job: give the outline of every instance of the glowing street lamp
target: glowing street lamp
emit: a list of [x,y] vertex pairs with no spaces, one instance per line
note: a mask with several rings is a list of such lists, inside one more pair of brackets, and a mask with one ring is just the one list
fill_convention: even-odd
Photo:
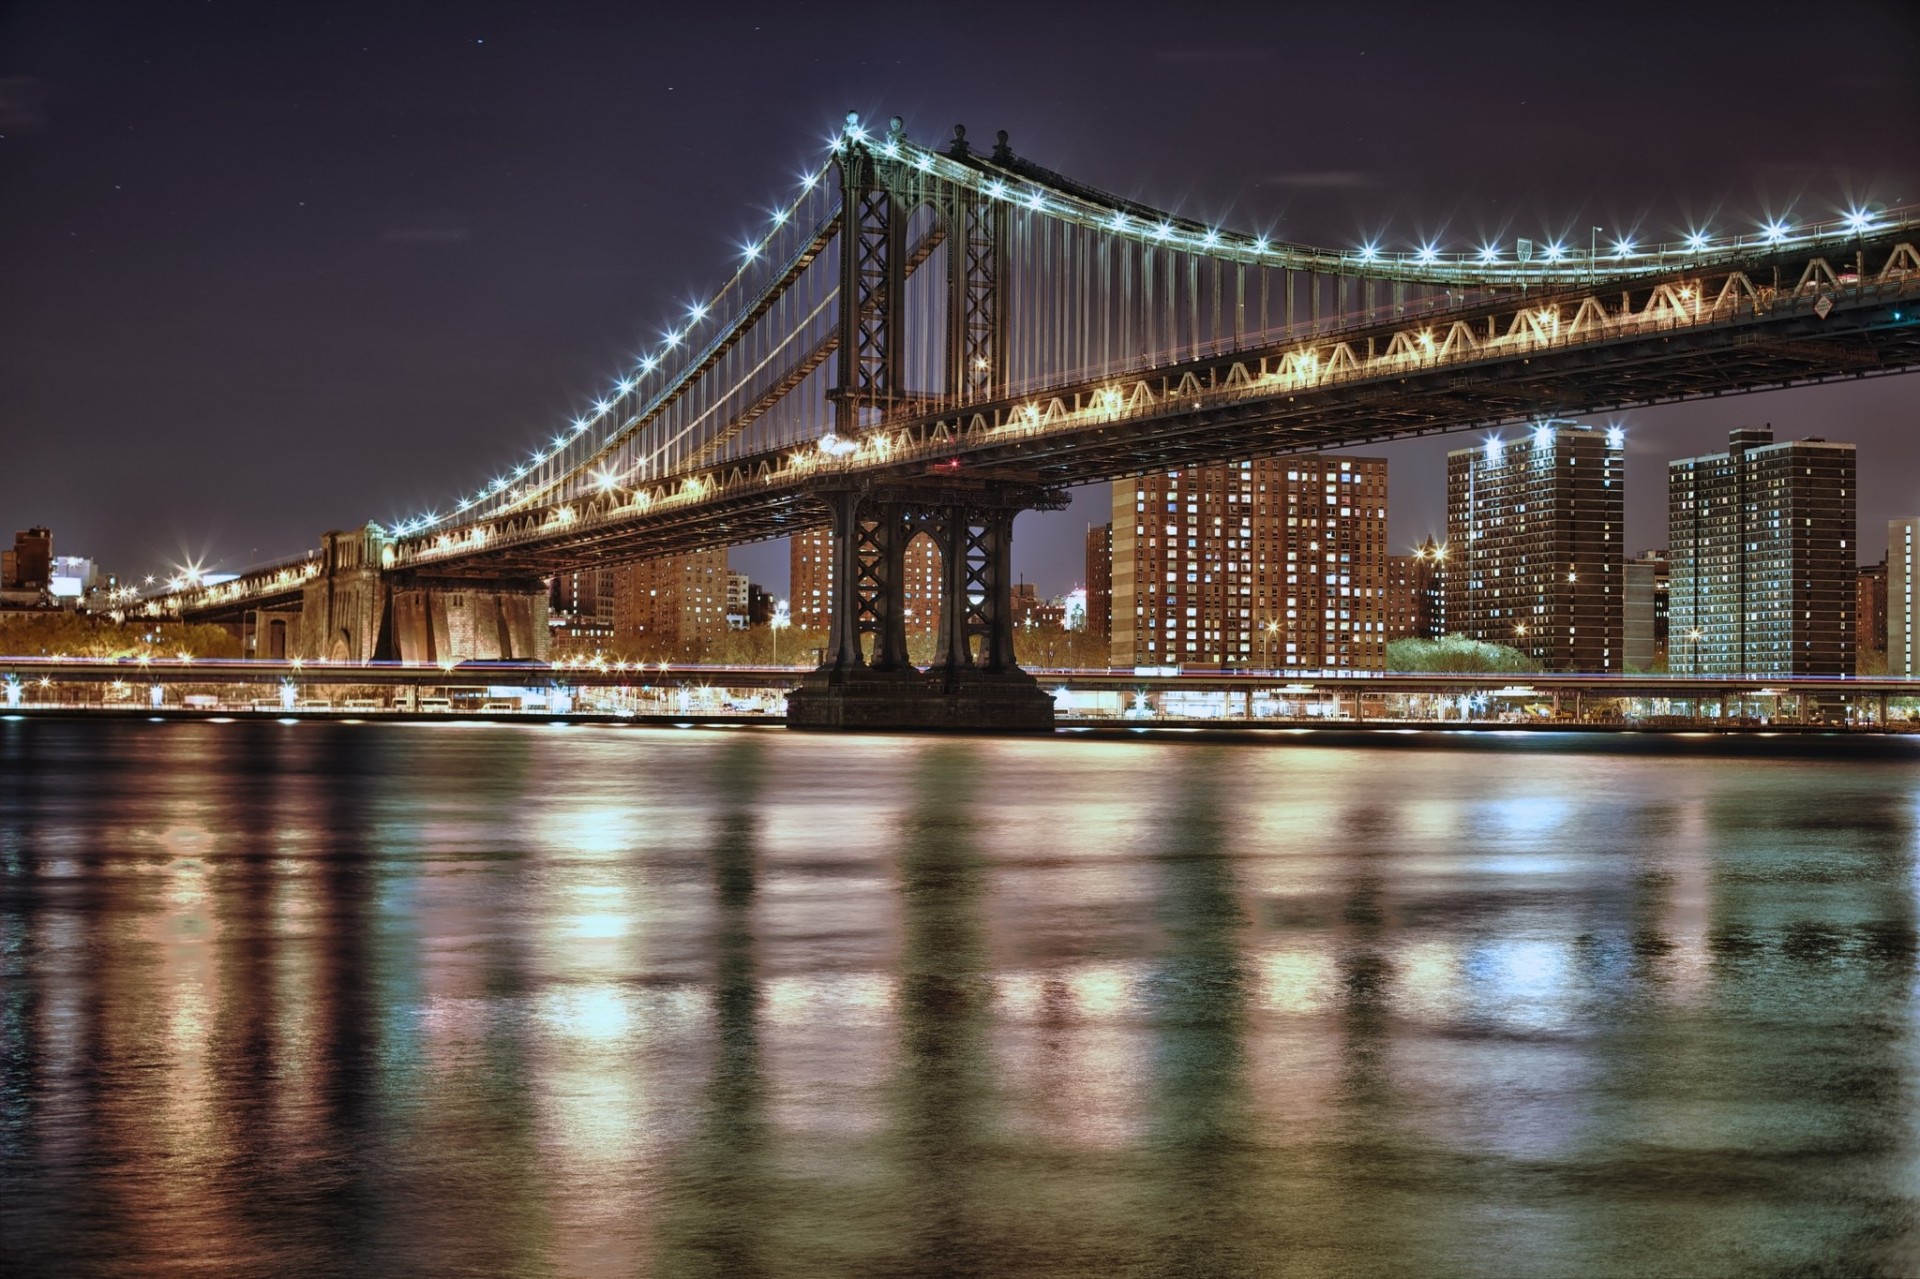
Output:
[[791,625],[789,601],[779,600],[769,620],[772,637],[772,664],[778,666],[778,638],[780,631]]

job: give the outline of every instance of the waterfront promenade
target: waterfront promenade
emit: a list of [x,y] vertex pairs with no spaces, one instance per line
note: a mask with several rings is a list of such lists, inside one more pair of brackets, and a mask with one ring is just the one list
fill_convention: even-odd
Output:
[[[1920,682],[1894,678],[1811,679],[1673,675],[1585,676],[1581,675],[1220,671],[1139,670],[1036,670],[1053,699],[1059,727],[1090,729],[1197,727],[1221,729],[1484,729],[1640,732],[1920,732]],[[784,722],[786,696],[802,668],[607,663],[470,663],[449,666],[265,661],[0,658],[0,713],[190,717],[517,719],[651,723]]]

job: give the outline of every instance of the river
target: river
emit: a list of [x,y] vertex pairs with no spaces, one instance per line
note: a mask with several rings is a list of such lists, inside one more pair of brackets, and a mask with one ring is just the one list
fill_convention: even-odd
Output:
[[1920,1020],[1915,980],[1920,744],[1879,742],[1823,751],[1562,738],[1199,741],[809,736],[765,729],[32,720],[0,722],[0,1269],[13,1275],[1895,1275],[1920,1273]]

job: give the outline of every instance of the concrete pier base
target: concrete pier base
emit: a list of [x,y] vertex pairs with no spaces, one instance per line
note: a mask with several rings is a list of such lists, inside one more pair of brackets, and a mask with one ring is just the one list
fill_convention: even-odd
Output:
[[1054,729],[1054,699],[1026,672],[900,672],[820,670],[807,675],[788,696],[787,726],[804,730],[883,731],[978,731],[1051,733]]

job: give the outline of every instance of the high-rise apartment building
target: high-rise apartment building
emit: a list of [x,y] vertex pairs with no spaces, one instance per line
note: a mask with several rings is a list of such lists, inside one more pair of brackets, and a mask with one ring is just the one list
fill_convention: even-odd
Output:
[[1110,641],[1113,595],[1113,524],[1109,522],[1101,525],[1091,525],[1087,528],[1085,555],[1086,610],[1085,628],[1092,635]]
[[[831,562],[829,531],[823,528],[794,534],[790,539],[790,616],[794,627],[823,631],[829,629]],[[904,611],[908,635],[932,635],[938,627],[941,574],[941,556],[933,539],[924,535],[915,537],[905,549]]]
[[1775,443],[1771,427],[1732,431],[1728,452],[1669,462],[1670,669],[1679,673],[1787,675],[1841,675],[1854,673],[1856,589],[1855,446],[1811,439]]
[[1446,628],[1473,639],[1518,648],[1546,669],[1597,673],[1619,671],[1623,660],[1621,559],[1623,504],[1622,434],[1616,427],[1603,430],[1575,422],[1542,422],[1515,440],[1492,437],[1483,445],[1448,453],[1448,543],[1451,555],[1446,576]]
[[1920,629],[1915,628],[1920,609],[1920,516],[1891,520],[1888,526],[1887,583],[1886,673],[1893,676],[1920,677]]
[[1302,455],[1236,464],[1207,466],[1119,482],[1113,486],[1111,660],[1117,666],[1383,668],[1385,655],[1388,557],[1386,548],[1387,466],[1385,459]]
[[698,656],[703,646],[725,632],[728,577],[727,553],[724,548],[651,559],[617,567],[613,572],[613,626],[616,641],[634,642],[688,656]]

